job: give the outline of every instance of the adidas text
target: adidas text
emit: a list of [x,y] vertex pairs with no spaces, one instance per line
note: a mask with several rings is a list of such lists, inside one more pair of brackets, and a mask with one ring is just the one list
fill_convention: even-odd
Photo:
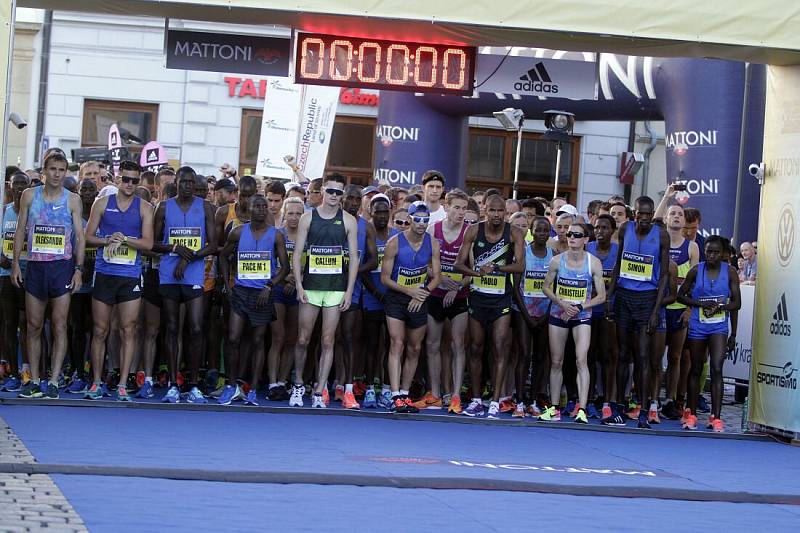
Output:
[[556,84],[540,82],[534,82],[529,81],[525,82],[516,82],[513,88],[518,91],[537,92],[556,94],[558,93],[558,85]]
[[770,325],[770,333],[774,335],[791,336],[791,324],[789,321],[788,310],[786,302],[785,293],[781,295],[781,298],[776,310],[776,311],[773,315],[773,319]]

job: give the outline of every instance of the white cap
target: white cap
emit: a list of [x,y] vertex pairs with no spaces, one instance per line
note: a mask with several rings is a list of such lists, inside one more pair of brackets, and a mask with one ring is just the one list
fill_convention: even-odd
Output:
[[114,195],[118,193],[118,187],[108,184],[110,185],[105,186],[99,193],[97,197],[97,199],[102,198],[106,196],[109,196]]
[[579,214],[575,206],[569,204],[565,204],[557,210],[556,215],[558,216],[562,214],[567,214],[575,216]]

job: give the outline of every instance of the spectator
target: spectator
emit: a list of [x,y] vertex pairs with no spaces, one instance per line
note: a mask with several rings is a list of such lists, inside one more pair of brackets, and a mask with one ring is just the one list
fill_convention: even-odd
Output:
[[698,233],[699,225],[702,220],[701,213],[697,208],[687,207],[684,210],[685,223],[683,231],[683,235],[686,239],[697,243],[700,253],[700,261],[705,261],[705,239],[702,235]]
[[740,246],[740,252],[745,261],[743,268],[739,273],[741,282],[747,284],[754,284],[757,276],[757,259],[752,244],[749,242],[743,242]]
[[589,224],[593,225],[595,220],[599,213],[600,206],[605,202],[596,199],[589,202],[586,212]]
[[508,199],[505,201],[506,209],[506,220],[510,222],[510,217],[515,213],[522,211],[522,204],[518,200],[512,199]]

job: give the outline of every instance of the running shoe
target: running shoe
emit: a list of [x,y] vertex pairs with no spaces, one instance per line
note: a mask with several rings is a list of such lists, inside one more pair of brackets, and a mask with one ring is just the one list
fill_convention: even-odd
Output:
[[661,416],[669,420],[678,420],[681,418],[681,414],[676,408],[675,402],[671,400],[667,400],[662,406],[661,411]]
[[178,388],[182,388],[185,382],[185,379],[183,374],[179,371],[176,376],[176,384]]
[[325,403],[322,395],[314,393],[312,403],[312,408],[319,408],[323,409],[327,407]]
[[207,404],[208,401],[199,389],[198,387],[192,387],[188,394],[186,399],[187,403],[194,404]]
[[562,411],[560,411],[554,406],[550,406],[539,416],[539,420],[544,421],[561,421]]
[[145,399],[149,399],[154,397],[153,385],[150,381],[145,381],[144,383],[137,392],[135,396],[136,398]]
[[584,424],[588,424],[587,414],[585,410],[581,407],[576,414],[574,418],[575,423]]
[[10,365],[8,361],[4,360],[0,360],[0,377],[6,377],[11,374],[10,369]]
[[707,422],[706,429],[713,429],[713,427],[714,415],[710,415]]
[[442,403],[441,399],[436,397],[429,391],[418,401],[414,402],[414,406],[418,409],[439,409],[442,407]]
[[349,392],[345,391],[344,394],[342,404],[345,409],[351,409],[356,410],[360,409],[360,405],[356,400],[353,392]]
[[409,396],[405,396],[404,395],[403,400],[406,406],[406,413],[410,413],[412,414],[417,413],[420,411],[419,410],[414,404],[411,400]]
[[40,388],[40,385],[32,382],[32,380],[28,380],[21,388],[18,397],[27,399],[40,398],[44,395],[43,394]]
[[87,391],[87,383],[81,379],[76,376],[71,382],[69,386],[66,388],[65,392],[72,394],[85,394]]
[[408,411],[407,406],[404,400],[401,396],[397,396],[392,399],[391,411],[395,413],[407,413]]
[[637,429],[653,429],[648,421],[648,415],[644,412],[640,410],[639,416],[637,422]]
[[682,426],[683,429],[693,430],[697,430],[697,417],[690,413],[685,416]]
[[21,376],[21,380],[23,384],[27,383],[28,382],[32,379],[32,375],[29,368],[28,370],[27,368],[22,370]]
[[203,381],[203,386],[206,391],[214,391],[218,388],[217,384],[219,376],[219,371],[216,369],[211,369],[207,371],[207,372]]
[[607,419],[612,417],[613,413],[610,405],[608,404],[604,404],[602,408],[601,415],[601,420]]
[[652,403],[648,412],[647,419],[650,424],[660,424],[660,420],[658,412],[658,408],[656,404]]
[[138,371],[135,376],[136,382],[137,387],[141,388],[144,384],[146,380],[146,376],[144,371]]
[[268,391],[266,396],[269,401],[278,401],[279,395],[279,386],[277,385],[273,385],[268,388]]
[[67,384],[65,376],[64,377],[63,372],[59,377],[57,383],[57,388],[61,389],[62,388],[66,388]]
[[569,415],[571,418],[575,418],[577,416],[578,412],[578,410],[582,408],[580,404],[581,403],[576,403],[573,409],[570,413]]
[[632,408],[631,409],[629,404],[629,410],[624,414],[631,420],[638,420],[641,412],[641,407],[637,404]]
[[538,405],[536,401],[533,401],[535,402],[530,405],[529,405],[527,409],[527,413],[532,417],[537,418],[541,416],[542,412]]
[[518,403],[517,403],[513,412],[512,415],[513,418],[525,418],[526,416],[525,406],[524,403],[520,402]]
[[595,402],[589,402],[589,403],[586,410],[587,417],[593,419],[601,419],[600,414],[597,409],[594,403]]
[[500,412],[512,412],[516,409],[516,404],[511,397],[505,397],[500,400],[499,404],[499,408]]
[[452,395],[447,409],[448,413],[452,413],[457,415],[463,413],[463,408],[461,403],[460,394],[456,394]]
[[259,406],[257,395],[255,389],[251,389],[247,394],[244,400],[244,404],[246,405]]
[[703,395],[699,395],[698,399],[697,410],[698,412],[705,413],[709,413],[711,409],[706,399]]
[[684,408],[681,419],[681,423],[682,425],[686,423],[687,419],[691,416],[692,416],[691,411],[688,407]]
[[364,399],[362,405],[363,408],[371,408],[373,409],[378,407],[375,390],[372,388],[370,388],[365,391]]
[[378,405],[383,408],[389,410],[393,410],[393,399],[390,391],[388,390],[383,390],[378,398]]
[[161,403],[170,403],[175,404],[180,403],[180,392],[177,386],[173,385],[168,391],[164,397],[162,398]]
[[220,385],[218,384],[217,388],[210,393],[209,396],[216,399],[220,398],[221,396],[224,392],[225,387],[225,383],[224,382]]
[[499,402],[491,401],[488,409],[487,418],[492,419],[498,419],[500,416],[500,406]]
[[117,392],[117,401],[122,402],[132,402],[131,397],[127,391],[127,387],[118,387]]
[[97,400],[103,398],[104,394],[104,388],[102,384],[95,383],[94,382],[84,395],[84,399]]
[[289,407],[303,407],[303,396],[305,393],[305,387],[302,385],[295,385],[292,387],[291,394],[289,400]]
[[724,424],[722,420],[718,418],[714,418],[713,422],[712,423],[712,428],[713,432],[718,433],[723,433],[724,431]]
[[480,398],[473,398],[467,408],[462,411],[462,415],[463,414],[467,416],[472,417],[480,416],[484,414],[485,408]]
[[602,425],[618,427],[622,427],[626,426],[626,419],[618,412],[612,410],[611,416],[602,419],[601,422]]
[[362,397],[365,395],[367,388],[363,380],[359,379],[354,381],[353,386],[353,395],[356,397]]
[[322,394],[322,400],[325,406],[326,407],[330,405],[330,397],[329,392],[327,387],[326,385],[323,389]]
[[577,409],[577,405],[575,401],[571,400],[566,404],[566,406],[561,412],[562,415],[567,416],[574,417],[573,411],[574,413]]
[[222,394],[217,401],[219,405],[229,405],[242,393],[238,385],[227,385],[224,390]]
[[450,394],[444,394],[442,397],[442,407],[444,408],[449,407],[450,403],[452,399],[452,395]]
[[48,381],[45,389],[43,392],[43,397],[46,399],[59,399],[59,394],[57,385],[52,383]]
[[[344,387],[338,384],[335,388],[334,400],[339,402],[343,402],[344,398]],[[329,405],[329,400],[325,403]]]
[[9,377],[5,379],[0,390],[7,392],[11,392],[18,391],[21,386],[21,382],[18,378],[13,376],[9,376]]

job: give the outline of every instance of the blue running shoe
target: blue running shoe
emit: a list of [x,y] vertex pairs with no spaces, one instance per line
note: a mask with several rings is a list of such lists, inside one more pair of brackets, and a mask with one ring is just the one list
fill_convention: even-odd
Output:
[[180,392],[178,388],[173,385],[168,391],[166,395],[162,398],[161,403],[169,403],[176,404],[180,402]]
[[85,394],[87,390],[87,383],[77,377],[71,381],[70,385],[66,388],[65,392],[72,394]]
[[243,402],[247,405],[259,406],[259,404],[257,398],[257,394],[255,390],[251,388]]
[[12,392],[20,390],[21,386],[21,382],[18,378],[13,376],[9,376],[3,383],[0,390],[8,392]]
[[485,414],[486,410],[480,398],[473,398],[468,407],[461,413],[470,417],[479,417]]
[[127,387],[119,387],[117,391],[117,401],[120,402],[131,402],[132,400],[130,395],[127,391]]
[[705,413],[709,413],[711,409],[705,397],[701,394],[698,398],[697,409],[698,412]]
[[193,404],[207,404],[208,401],[197,387],[193,387],[188,394],[187,398],[187,402]]
[[593,402],[589,402],[589,404],[586,410],[586,414],[589,418],[593,419],[597,419],[601,418],[600,414],[597,409],[594,403]]
[[93,383],[91,387],[84,393],[84,398],[94,400],[102,399],[104,395],[104,386]]
[[575,408],[576,402],[572,400],[569,400],[565,408],[561,411],[562,416],[571,416],[571,414]]
[[383,408],[388,410],[392,410],[393,406],[393,401],[391,393],[389,390],[383,390],[377,400],[378,405]]
[[136,394],[135,397],[141,399],[149,399],[154,397],[153,384],[146,380],[142,386]]
[[226,385],[223,391],[221,396],[217,400],[219,405],[230,405],[237,396],[241,394],[238,386]]
[[377,400],[375,392],[371,387],[365,393],[364,399],[362,403],[362,408],[377,408]]

